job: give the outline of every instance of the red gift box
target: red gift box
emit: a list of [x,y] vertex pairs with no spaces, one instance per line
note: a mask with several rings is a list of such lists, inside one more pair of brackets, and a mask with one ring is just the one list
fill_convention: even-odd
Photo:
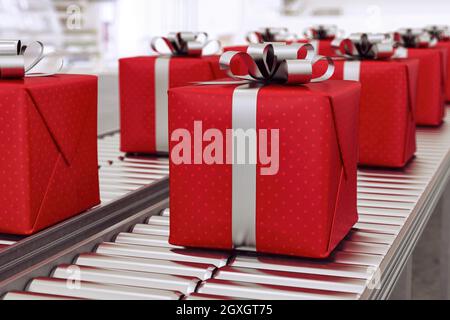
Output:
[[446,41],[441,41],[437,44],[437,48],[441,48],[446,49],[447,54],[446,71],[445,69],[446,78],[445,93],[445,97],[446,101],[450,101],[450,41],[448,40]]
[[316,39],[301,39],[303,40],[298,40],[299,43],[309,43],[315,48],[315,52],[320,55],[334,57],[332,56],[336,56],[336,54],[335,50],[332,46],[332,43],[333,39],[320,39],[322,40]]
[[28,235],[75,215],[99,203],[98,163],[97,158],[97,78],[93,76],[83,76],[60,75],[50,77],[28,78],[24,80],[0,80],[0,148],[2,155],[0,166],[0,233]]
[[[259,89],[239,88],[234,85],[210,85],[183,87],[169,90],[169,112],[171,140],[170,181],[171,216],[170,243],[176,245],[224,249],[230,249],[253,244],[257,251],[307,257],[326,257],[345,236],[357,220],[356,199],[356,181],[358,112],[360,97],[360,83],[344,81],[327,81],[301,86],[289,86],[271,85]],[[252,164],[237,164],[229,161],[231,142],[224,138],[231,129],[252,128],[260,132],[265,129],[269,143],[265,148],[263,136],[258,135],[258,154],[275,146],[273,130],[279,129],[279,153],[272,150],[271,175],[262,174],[268,163],[260,159]],[[225,148],[226,152],[211,152],[217,157],[214,164],[202,160],[202,152],[211,151],[210,144],[213,140]],[[179,138],[181,133],[187,137],[182,139],[187,149],[181,152]],[[278,171],[273,168],[277,154],[279,159]],[[184,157],[185,162],[180,162],[177,155]],[[186,151],[194,145],[193,153]],[[216,139],[209,134],[215,131]]]
[[396,53],[397,57],[416,59],[420,61],[419,65],[417,91],[416,125],[429,125],[436,126],[441,124],[445,115],[445,86],[446,76],[445,72],[447,56],[446,49],[438,48],[399,48]]
[[362,85],[361,96],[359,135],[359,165],[401,168],[413,157],[416,150],[415,112],[416,90],[417,77],[419,65],[418,60],[409,60],[373,61],[369,60],[355,61],[335,60],[335,72],[332,78],[337,79],[360,81]]
[[125,152],[148,153],[168,153],[168,132],[167,89],[187,85],[194,82],[210,80],[214,78],[209,60],[203,58],[189,57],[151,56],[147,57],[138,57],[119,59],[120,104],[121,150]]

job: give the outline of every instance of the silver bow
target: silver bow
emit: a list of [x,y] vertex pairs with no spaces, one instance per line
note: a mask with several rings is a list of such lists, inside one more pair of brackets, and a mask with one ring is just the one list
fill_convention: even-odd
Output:
[[401,46],[408,48],[423,48],[432,47],[436,45],[439,39],[434,38],[431,34],[421,29],[404,28],[399,30],[395,32],[393,36],[395,41]]
[[20,40],[0,40],[0,79],[20,79],[24,77],[28,77],[49,76],[57,73],[63,68],[63,59],[57,53],[44,54],[44,45],[40,42],[36,41],[31,43],[27,46],[23,45]]
[[395,43],[385,34],[356,33],[351,35],[345,39],[334,39],[331,46],[336,50],[336,53],[344,57],[352,59],[387,59],[392,57],[395,52]]
[[424,28],[424,31],[428,33],[433,39],[437,39],[439,41],[449,41],[450,39],[450,30],[448,26],[442,25],[431,25]]
[[[226,70],[229,76],[234,79],[250,82],[288,84],[305,84],[311,82],[318,82],[327,80],[334,74],[334,64],[331,58],[315,55],[313,45],[305,43],[284,44],[278,43],[264,43],[262,44],[252,44],[248,47],[247,52],[230,51],[223,53],[219,61],[221,70]],[[247,75],[236,75],[232,72],[231,67],[232,61],[237,58],[241,59],[247,69]],[[317,62],[322,60],[327,62],[327,68],[323,74],[313,79],[313,65]],[[303,54],[304,58],[300,58]]]
[[[158,53],[162,54],[169,53],[175,56],[200,56],[204,54],[207,47],[214,45],[217,46],[216,50],[208,54],[214,54],[220,51],[221,47],[220,42],[216,40],[208,40],[208,34],[204,32],[172,32],[174,33],[169,33],[167,37],[157,37],[153,38],[151,42],[151,46],[152,50]],[[169,52],[162,51],[158,48],[158,44],[161,40],[169,51]]]
[[249,32],[246,37],[247,42],[253,44],[268,42],[281,42],[292,41],[297,38],[294,34],[289,32],[287,28],[281,28],[267,27],[265,28],[261,28],[256,31]]
[[309,39],[321,40],[332,39],[338,37],[338,33],[341,33],[338,29],[336,25],[316,25],[318,26],[313,26],[305,30],[304,35]]

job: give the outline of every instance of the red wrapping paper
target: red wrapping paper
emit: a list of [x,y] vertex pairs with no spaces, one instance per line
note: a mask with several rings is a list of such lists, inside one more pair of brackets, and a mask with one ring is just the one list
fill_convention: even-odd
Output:
[[81,76],[60,75],[50,77],[28,78],[24,80],[0,80],[0,148],[2,155],[0,165],[0,233],[28,235],[75,215],[99,203],[98,163],[97,158],[97,78],[93,76]]
[[[280,128],[280,160],[278,174],[270,176],[256,175],[256,250],[262,252],[319,258],[326,257],[345,236],[357,220],[356,199],[356,181],[358,109],[360,97],[360,83],[343,81],[329,81],[301,86],[268,86],[260,89],[257,99],[256,128]],[[171,173],[170,186],[171,212],[170,243],[176,245],[224,249],[232,249],[232,164],[175,164],[171,156],[170,169]],[[226,129],[232,128],[232,102],[235,85],[206,85],[170,89],[169,94],[170,133],[179,128],[185,128],[193,135],[193,122],[201,119],[204,131],[210,128],[218,128],[224,135]],[[177,142],[171,141],[170,146],[172,151]],[[261,162],[256,167],[261,169]]]
[[[418,67],[418,61],[412,59],[406,60],[378,61],[361,61],[359,80],[362,84],[360,114],[359,135],[359,165],[400,168],[406,165],[416,152],[415,108]],[[333,79],[344,79],[344,60],[336,60]]]
[[[122,152],[152,153],[165,152],[162,150],[157,150],[156,143],[156,135],[157,125],[155,107],[156,92],[155,91],[155,62],[158,57],[140,57],[124,58],[119,60],[120,109],[121,143],[121,148]],[[194,82],[211,80],[214,78],[211,68],[211,64],[206,59],[189,57],[171,57],[169,65],[168,87],[172,88],[187,85]]]
[[450,41],[442,41],[437,44],[437,48],[441,48],[446,50],[447,57],[447,61],[445,67],[446,68],[445,72],[446,76],[445,93],[445,97],[446,101],[450,101]]
[[436,126],[441,124],[445,115],[445,89],[446,73],[443,71],[446,69],[447,53],[445,49],[431,48],[422,49],[408,48],[408,58],[419,60],[419,65],[417,91],[417,99],[416,124],[421,125],[427,125]]
[[308,43],[312,44],[315,48],[317,54],[325,56],[336,56],[335,50],[333,49],[331,44],[333,40],[334,39],[329,39],[317,40],[311,39],[313,40],[301,39],[303,40],[298,40],[299,43]]

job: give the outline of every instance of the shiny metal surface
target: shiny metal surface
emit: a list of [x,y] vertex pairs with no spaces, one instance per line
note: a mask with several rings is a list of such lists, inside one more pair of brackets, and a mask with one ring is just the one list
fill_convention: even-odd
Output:
[[2,300],[80,300],[77,298],[60,296],[44,294],[41,294],[29,292],[9,292],[2,297]]
[[217,252],[210,252],[202,250],[188,249],[175,249],[159,247],[154,247],[131,245],[105,242],[105,243],[100,244],[96,250],[96,253],[108,255],[112,255],[132,257],[156,259],[189,262],[195,262],[214,265],[218,267],[226,266],[229,254]]
[[169,237],[169,226],[161,225],[140,224],[138,224],[133,227],[132,232],[138,234],[157,235]]
[[132,287],[120,285],[104,284],[89,282],[78,281],[77,279],[68,280],[64,279],[46,278],[36,278],[28,285],[28,291],[38,293],[90,299],[111,300],[132,300],[136,299],[143,300],[175,300],[181,297],[180,293],[163,290],[152,289],[137,287]]
[[142,234],[130,233],[121,233],[116,237],[115,242],[117,243],[137,245],[150,246],[158,247],[177,248],[181,248],[176,246],[169,244],[167,236],[155,235]]
[[200,280],[194,277],[178,276],[145,272],[118,270],[100,268],[75,265],[60,265],[53,271],[52,276],[53,278],[64,279],[70,279],[76,274],[79,280],[83,281],[110,284],[124,285],[128,286],[150,288],[177,291],[187,295],[194,292],[197,285]]
[[92,253],[83,253],[76,258],[74,264],[81,266],[85,266],[123,270],[148,272],[155,273],[195,277],[201,280],[205,280],[211,278],[216,267],[210,264],[193,263],[177,261],[162,260],[113,256],[103,255]]
[[241,298],[264,300],[268,299],[271,300],[304,300],[308,299],[316,300],[320,299],[333,300],[341,300],[356,299],[358,295],[357,294],[338,292],[328,291],[312,290],[301,288],[285,287],[274,285],[259,284],[233,281],[217,280],[212,279],[205,282],[200,285],[197,291],[199,293],[217,295],[233,296]]

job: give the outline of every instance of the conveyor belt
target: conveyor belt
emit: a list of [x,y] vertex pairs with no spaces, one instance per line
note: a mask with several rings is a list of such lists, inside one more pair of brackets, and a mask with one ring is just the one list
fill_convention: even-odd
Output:
[[128,219],[52,257],[5,284],[9,291],[3,298],[58,299],[204,299],[371,299],[388,298],[427,221],[435,207],[449,178],[450,166],[450,117],[446,117],[448,122],[438,129],[418,128],[418,156],[403,170],[360,169],[358,173],[358,207],[360,219],[351,232],[327,260],[300,259],[243,252],[220,252],[174,247],[168,243],[170,209],[165,209],[166,203],[160,202]]

